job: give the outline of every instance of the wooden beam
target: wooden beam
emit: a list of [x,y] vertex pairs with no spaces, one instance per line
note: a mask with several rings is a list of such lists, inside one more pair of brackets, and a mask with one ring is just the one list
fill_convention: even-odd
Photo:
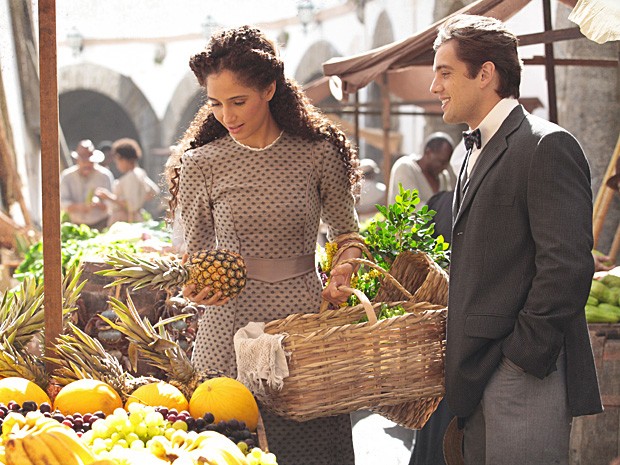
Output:
[[[556,82],[554,64],[554,57],[553,42],[545,43],[545,67],[548,95],[548,120],[554,123],[558,123],[557,99],[556,92]],[[544,27],[545,31],[551,31],[552,29],[551,11],[550,0],[543,0],[543,7]]]
[[[619,60],[605,59],[562,59],[556,58],[552,61],[554,65],[569,66],[581,66],[604,67],[616,67],[620,64]],[[546,61],[545,57],[539,56],[535,56],[531,58],[522,60],[525,65],[545,65]]]
[[[56,0],[38,0],[39,22],[39,48],[41,141],[41,171],[46,175],[42,177],[43,235],[44,278],[45,284],[44,300],[45,318],[45,354],[51,357],[53,344],[62,330],[62,283],[60,227],[59,162],[58,115],[57,56],[56,39]],[[54,367],[48,361],[47,366],[49,372]]]
[[518,36],[519,43],[518,41],[519,46],[523,46],[543,43],[547,44],[559,41],[569,40],[582,38],[586,38],[580,31],[578,27],[571,28],[552,30],[550,29],[540,33],[535,33]]

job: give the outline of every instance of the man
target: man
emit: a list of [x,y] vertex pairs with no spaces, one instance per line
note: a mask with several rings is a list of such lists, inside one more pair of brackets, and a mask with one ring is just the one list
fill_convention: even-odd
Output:
[[456,182],[456,178],[450,164],[450,160],[454,145],[451,137],[447,133],[437,132],[432,134],[426,139],[422,156],[417,158],[413,155],[402,156],[393,165],[390,176],[390,184],[388,194],[388,200],[391,204],[399,191],[399,182],[406,189],[417,189],[421,201],[419,207],[423,206],[433,195],[441,191],[448,191],[453,189]]
[[93,143],[87,139],[79,142],[71,155],[77,164],[66,169],[61,173],[60,186],[61,209],[67,213],[71,222],[78,224],[85,224],[92,228],[100,230],[106,227],[109,215],[106,204],[94,195],[95,190],[101,187],[110,190],[112,186],[113,176],[109,170],[99,165],[104,159],[103,153],[95,149]]
[[434,79],[430,90],[440,98],[445,123],[465,123],[481,135],[478,141],[473,140],[455,188],[454,202],[446,362],[446,397],[451,410],[458,418],[464,434],[463,453],[467,465],[567,464],[572,416],[600,413],[602,407],[584,311],[594,267],[592,256],[592,201],[589,167],[580,145],[571,134],[556,125],[527,113],[518,102],[521,67],[517,52],[517,38],[499,21],[492,18],[460,15],[442,24],[435,42]]

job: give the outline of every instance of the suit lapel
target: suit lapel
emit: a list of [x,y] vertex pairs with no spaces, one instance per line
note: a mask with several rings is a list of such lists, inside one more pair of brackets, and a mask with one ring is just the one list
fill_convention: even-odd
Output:
[[471,203],[478,189],[489,170],[494,166],[497,161],[505,152],[507,148],[507,137],[519,128],[527,113],[521,105],[512,110],[512,111],[488,143],[484,147],[472,171],[468,180],[468,186],[459,209],[458,205],[454,205],[456,212],[454,220],[454,226],[459,220],[465,211]]

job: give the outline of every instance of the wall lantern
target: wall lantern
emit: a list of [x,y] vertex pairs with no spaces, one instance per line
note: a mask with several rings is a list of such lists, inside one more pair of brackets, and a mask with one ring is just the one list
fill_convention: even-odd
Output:
[[76,57],[83,51],[83,47],[84,37],[80,33],[74,25],[67,34],[66,38],[69,45],[72,50],[74,58]]
[[297,15],[302,25],[304,32],[305,33],[309,24],[313,22],[315,18],[315,9],[313,4],[311,0],[301,0],[297,6]]

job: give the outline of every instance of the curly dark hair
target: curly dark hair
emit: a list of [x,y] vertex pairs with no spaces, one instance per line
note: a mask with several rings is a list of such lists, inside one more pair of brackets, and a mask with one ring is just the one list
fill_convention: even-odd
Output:
[[[297,136],[309,141],[327,140],[335,146],[346,167],[352,193],[357,197],[360,191],[361,174],[357,152],[341,130],[318,109],[312,105],[297,83],[284,75],[284,65],[273,42],[268,39],[260,30],[247,26],[225,30],[213,35],[204,51],[193,56],[189,63],[201,86],[205,87],[208,76],[219,73],[224,70],[234,73],[237,79],[246,86],[264,92],[274,81],[276,85],[275,94],[269,103],[270,111],[279,128],[292,135]],[[171,218],[176,210],[179,177],[181,168],[181,156],[186,150],[196,148],[223,137],[228,133],[227,129],[217,121],[210,107],[209,103],[205,103],[199,110],[168,161],[166,171],[171,197],[169,201]]]

